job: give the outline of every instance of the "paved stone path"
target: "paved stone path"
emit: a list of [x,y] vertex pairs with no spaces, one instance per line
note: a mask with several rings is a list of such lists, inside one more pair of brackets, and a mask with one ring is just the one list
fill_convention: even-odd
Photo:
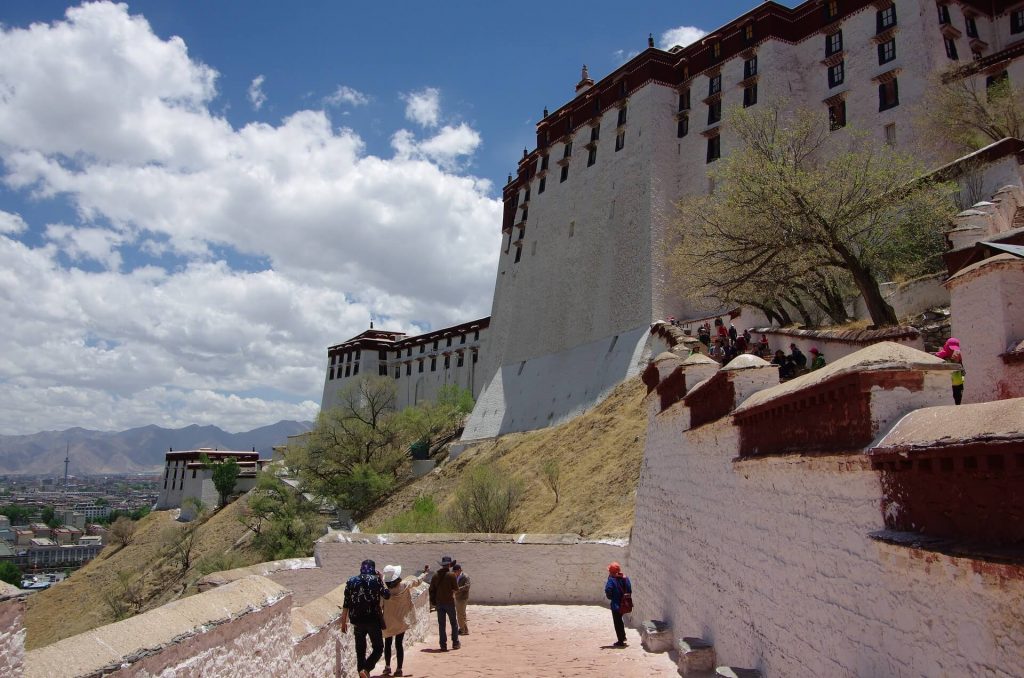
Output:
[[[467,613],[471,633],[461,639],[461,649],[444,653],[438,651],[436,623],[432,625],[431,641],[405,648],[404,675],[418,678],[535,676],[544,677],[592,676],[597,677],[635,678],[655,676],[678,676],[676,666],[667,654],[650,654],[641,649],[638,631],[627,629],[629,648],[610,648],[615,639],[610,613],[606,608],[591,606],[524,605],[518,606],[471,606]],[[382,658],[372,676],[381,676],[384,668]]]

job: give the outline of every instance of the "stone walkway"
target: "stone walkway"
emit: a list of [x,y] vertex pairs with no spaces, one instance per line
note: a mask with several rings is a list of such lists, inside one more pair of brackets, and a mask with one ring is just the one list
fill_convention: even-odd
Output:
[[[638,631],[627,629],[629,648],[610,648],[615,639],[610,613],[606,608],[589,606],[522,605],[518,606],[470,606],[468,611],[470,634],[461,639],[461,650],[440,653],[437,648],[436,623],[432,625],[431,642],[406,647],[404,675],[418,678],[534,676],[543,677],[583,676],[629,678],[678,675],[675,664],[667,654],[650,654],[641,649]],[[382,659],[372,676],[381,676],[384,668]]]

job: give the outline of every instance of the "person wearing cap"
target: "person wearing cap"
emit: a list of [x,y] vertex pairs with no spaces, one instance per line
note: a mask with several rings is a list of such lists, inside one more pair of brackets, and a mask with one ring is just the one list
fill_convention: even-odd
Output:
[[817,347],[813,347],[809,350],[813,357],[810,369],[812,371],[822,368],[826,365],[826,360],[824,354],[820,352]]
[[454,598],[456,609],[457,618],[460,635],[465,635],[469,633],[467,619],[467,608],[470,589],[471,584],[470,579],[464,572],[461,564],[453,563],[452,570],[456,576],[457,588],[454,593]]
[[963,370],[962,359],[959,340],[955,338],[951,337],[944,342],[944,347],[934,354],[945,361],[960,365],[960,369],[952,373],[952,391],[955,404],[960,406],[962,399],[964,384],[964,379],[965,371]]
[[613,643],[613,647],[626,647],[627,643],[620,605],[624,593],[631,593],[631,583],[628,577],[624,576],[619,563],[613,562],[608,565],[608,577],[605,588],[605,595],[611,601],[610,606],[617,638],[617,642]]
[[[384,652],[385,668],[382,675],[403,676],[404,648],[404,633],[417,621],[411,593],[412,589],[419,584],[430,568],[425,568],[424,573],[408,580],[401,579],[402,569],[400,565],[386,565],[383,571],[383,578],[390,595],[381,602],[385,626],[384,633]],[[396,670],[392,675],[391,671],[392,644],[395,648]]]
[[432,607],[436,609],[438,625],[440,651],[448,651],[447,643],[446,620],[451,625],[452,649],[460,649],[459,632],[456,616],[454,593],[458,587],[457,578],[451,569],[455,562],[450,556],[444,556],[440,562],[440,567],[431,580],[429,591],[429,600]]
[[[347,633],[350,620],[354,628],[355,645],[359,678],[368,678],[383,652],[383,628],[384,620],[381,609],[381,600],[390,598],[390,593],[376,570],[375,561],[367,559],[361,563],[359,575],[349,578],[345,586],[343,608],[341,620],[341,630],[343,634]],[[366,638],[370,638],[372,650],[370,656],[366,656],[367,645]]]

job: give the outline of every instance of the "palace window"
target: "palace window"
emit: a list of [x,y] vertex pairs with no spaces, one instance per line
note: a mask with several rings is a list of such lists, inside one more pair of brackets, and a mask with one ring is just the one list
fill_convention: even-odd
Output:
[[596,162],[597,154],[597,150],[596,146],[589,148],[588,151],[588,156],[587,165],[588,167],[593,166]]
[[379,368],[379,376],[385,376],[385,378],[388,374],[387,366],[382,364],[378,366]]
[[708,97],[713,96],[721,91],[721,75],[717,74],[709,78],[709,82]]
[[894,77],[892,80],[879,84],[878,90],[879,96],[879,111],[887,110],[895,107],[899,105],[898,90],[898,81]]
[[330,364],[332,365],[336,364],[336,354],[332,354],[330,357]]
[[595,126],[591,128],[591,134],[590,139],[591,143],[595,143],[599,140],[600,136],[600,126]]
[[828,84],[829,88],[833,88],[843,83],[845,75],[845,66],[844,61],[840,61],[839,63],[828,68]]
[[450,336],[449,335],[446,339],[446,346],[449,347],[452,345],[452,337]]
[[938,16],[940,25],[946,25],[951,23],[950,13],[947,5],[943,4],[939,4],[937,7],[938,11]]
[[560,178],[560,183],[565,182],[569,175],[569,169],[568,165],[561,167]]
[[712,45],[712,59],[718,61],[721,57],[721,43],[717,41]]
[[756,75],[758,71],[758,66],[757,57],[756,55],[744,61],[744,79],[752,77]]
[[478,353],[477,351],[473,351],[472,356],[472,361],[474,364],[478,362]]
[[749,107],[755,105],[757,102],[757,85],[756,83],[744,88],[743,107]]
[[895,123],[890,123],[885,126],[884,130],[885,136],[885,140],[888,145],[893,146],[896,144],[896,127]]
[[877,46],[878,58],[879,65],[887,63],[895,59],[896,55],[895,44],[895,40],[894,38],[882,43]]
[[457,357],[457,361],[456,363],[457,367],[463,367],[464,365],[464,357],[463,353],[458,353]]
[[529,186],[528,186],[525,191],[524,196],[524,204],[529,203],[531,194],[531,190]]
[[687,89],[679,94],[679,98],[678,111],[685,111],[690,109],[690,91],[688,87]]
[[1018,9],[1011,12],[1011,33],[1016,34],[1024,32],[1024,9]]
[[474,332],[473,341],[478,341],[479,339],[480,334],[479,330],[475,330]]
[[975,18],[972,16],[965,16],[965,23],[966,35],[971,38],[977,38],[979,37]]
[[406,356],[409,357],[412,355],[412,348],[411,346],[407,348]]
[[436,351],[438,348],[438,340],[435,339],[433,342],[432,349]]
[[332,367],[330,368],[329,369],[329,380],[333,380],[334,378],[334,368]]
[[425,360],[422,359],[418,360],[418,373],[422,373],[424,370],[424,361]]
[[625,136],[625,131],[619,131],[616,136],[615,147],[615,151],[618,152],[624,148]]
[[826,38],[826,56],[830,56],[843,50],[843,36],[841,30],[828,35]]
[[406,374],[407,376],[411,375],[411,362],[406,362]]
[[828,110],[829,118],[830,130],[833,131],[840,129],[846,125],[846,110],[845,101],[840,101],[831,105],[830,105]]
[[546,171],[549,167],[549,155],[544,155],[541,159],[541,171]]
[[563,149],[563,159],[571,158],[572,152],[572,140],[566,142]]
[[753,23],[749,23],[744,27],[743,34],[744,43],[748,44],[753,43],[755,35],[754,27]]
[[378,359],[382,361],[386,361],[387,359],[387,351],[385,350],[379,350],[378,355]]
[[538,194],[543,194],[545,190],[546,186],[546,177],[542,177],[539,182],[538,187]]
[[958,60],[958,55],[955,41],[949,38],[945,38],[945,47],[946,53],[948,58],[952,60]]
[[430,371],[432,372],[436,371],[436,367],[437,363],[436,357],[431,357],[430,362]]
[[721,119],[721,101],[715,101],[708,105],[708,116],[707,123],[710,125],[719,122]]
[[714,135],[716,136],[708,137],[707,146],[706,163],[710,163],[720,158],[720,135]]
[[394,378],[399,380],[401,371],[399,365],[396,365],[394,371]]
[[447,369],[446,370],[450,368],[450,356],[445,354],[444,359],[444,369]]
[[627,107],[623,106],[623,107],[619,109],[618,113],[617,124],[619,126],[626,124],[627,118]]
[[466,336],[465,334],[461,334],[460,337],[460,342],[459,340],[460,345],[466,343]]
[[350,365],[346,365],[345,370],[345,376],[346,378],[350,376],[350,372],[351,368]]
[[425,353],[425,348],[426,348],[425,344],[421,344],[419,347],[419,353]]
[[359,371],[359,364],[357,361],[353,366],[352,374],[354,375],[358,375]]
[[824,4],[825,21],[830,21],[834,19],[838,16],[838,0],[827,0]]
[[681,138],[685,137],[688,133],[688,116],[684,115],[678,120],[677,125],[677,138]]
[[876,11],[876,33],[881,33],[893,27],[897,24],[897,19],[895,5],[890,5],[889,7]]

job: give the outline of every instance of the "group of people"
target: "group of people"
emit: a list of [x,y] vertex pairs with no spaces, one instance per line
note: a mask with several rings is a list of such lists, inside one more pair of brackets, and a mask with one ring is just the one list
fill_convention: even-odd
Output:
[[777,349],[771,363],[778,366],[780,381],[786,381],[809,371],[814,371],[820,369],[826,365],[825,355],[816,347],[811,347],[810,352],[812,357],[809,367],[807,357],[795,344],[791,343],[790,348],[791,353],[787,354],[781,349]]
[[[385,662],[384,676],[403,676],[404,652],[404,634],[416,620],[412,596],[412,589],[424,581],[429,581],[429,598],[431,612],[436,610],[441,651],[448,651],[446,624],[451,624],[452,649],[460,649],[459,636],[468,634],[467,608],[471,583],[461,566],[448,555],[440,560],[440,568],[433,574],[427,564],[418,575],[402,580],[402,565],[386,565],[383,573],[377,572],[375,561],[367,559],[361,563],[359,575],[349,578],[345,586],[341,626],[342,633],[347,633],[350,622],[354,631],[358,676],[367,678],[383,655]],[[392,648],[396,662],[396,670],[391,672]],[[367,639],[371,652],[367,655]]]
[[703,344],[708,355],[725,365],[738,355],[749,353],[765,359],[778,366],[780,381],[785,381],[810,371],[819,369],[826,364],[825,355],[816,346],[810,349],[811,357],[809,365],[808,357],[792,342],[789,355],[780,348],[772,355],[767,335],[763,333],[755,343],[749,329],[739,332],[733,323],[727,327],[721,318],[715,318],[713,330],[711,323],[705,322],[698,329],[698,340]]

